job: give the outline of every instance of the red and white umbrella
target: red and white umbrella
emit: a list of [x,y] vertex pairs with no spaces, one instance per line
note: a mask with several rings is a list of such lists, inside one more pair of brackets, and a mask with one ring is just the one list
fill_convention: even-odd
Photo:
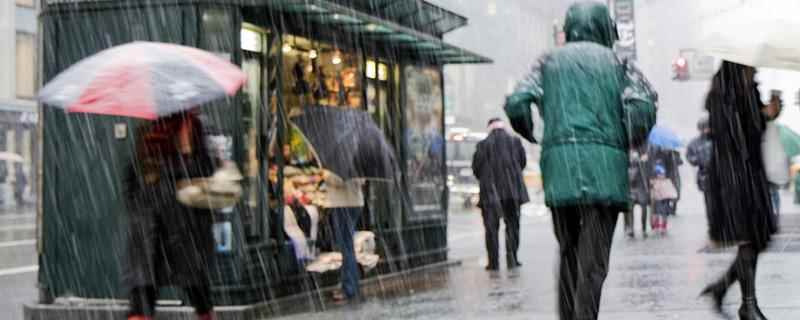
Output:
[[133,42],[107,49],[80,61],[58,75],[39,92],[39,100],[46,105],[59,107],[71,112],[89,113],[151,119],[187,110],[207,102],[226,96],[234,95],[245,82],[247,76],[239,67],[211,53],[196,48],[165,43],[147,42]]

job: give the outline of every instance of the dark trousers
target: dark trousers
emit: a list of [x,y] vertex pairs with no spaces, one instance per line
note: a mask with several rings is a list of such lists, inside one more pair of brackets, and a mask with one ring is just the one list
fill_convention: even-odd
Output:
[[594,320],[598,317],[602,288],[608,272],[610,250],[618,216],[618,210],[603,206],[590,206],[552,208],[554,231],[560,247],[559,289],[559,311],[561,320],[583,320],[590,319]]
[[[129,316],[137,316],[154,317],[155,311],[156,301],[158,297],[158,289],[152,285],[145,287],[136,287],[131,290],[129,299],[130,307]],[[213,304],[211,300],[211,291],[209,286],[203,287],[190,287],[184,288],[185,292],[188,297],[189,301],[195,310],[196,314],[203,315],[210,313],[213,308]]]
[[504,200],[499,203],[488,204],[484,206],[482,213],[485,230],[485,243],[489,260],[489,267],[495,269],[499,268],[499,228],[500,220],[503,219],[505,224],[506,256],[506,261],[510,267],[514,267],[517,262],[517,253],[519,246],[519,237],[520,206],[517,201],[511,200]]
[[354,249],[354,236],[356,225],[361,214],[361,208],[334,208],[330,209],[330,217],[336,245],[341,253],[343,260],[341,268],[341,274],[342,290],[344,294],[348,299],[356,297],[360,294],[359,277],[359,268]]

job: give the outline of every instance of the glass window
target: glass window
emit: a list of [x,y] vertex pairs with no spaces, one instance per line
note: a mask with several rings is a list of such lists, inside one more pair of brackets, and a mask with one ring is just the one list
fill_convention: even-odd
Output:
[[286,36],[282,45],[283,59],[283,78],[285,102],[290,116],[299,111],[303,106],[314,105],[359,108],[363,108],[362,73],[362,60],[358,54],[339,49],[329,44],[313,42],[305,38],[293,36]]
[[35,0],[15,0],[16,5],[20,6],[31,7],[35,7]]
[[19,98],[29,99],[34,97],[36,93],[36,39],[34,34],[17,32],[16,37],[16,96]]
[[444,204],[445,178],[443,172],[444,165],[445,143],[443,132],[443,100],[441,82],[441,73],[438,68],[428,67],[406,66],[403,73],[406,79],[405,92],[405,129],[406,149],[405,158],[408,175],[408,181],[413,210],[410,219],[415,220],[420,220],[443,217]]

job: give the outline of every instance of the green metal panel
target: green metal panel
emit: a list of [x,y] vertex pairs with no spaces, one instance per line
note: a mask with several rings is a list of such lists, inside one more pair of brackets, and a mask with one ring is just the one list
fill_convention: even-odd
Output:
[[[102,298],[125,296],[120,281],[120,274],[125,261],[126,211],[122,194],[125,174],[133,148],[132,129],[136,127],[137,121],[124,118],[64,113],[54,108],[43,108],[43,127],[44,183],[47,187],[43,189],[42,242],[40,282],[52,296],[71,295]],[[107,11],[88,11],[46,15],[42,17],[45,37],[51,40],[44,42],[44,76],[47,81],[67,67],[81,59],[106,48],[135,40],[150,40],[180,43],[186,43],[186,30],[194,26],[184,25],[183,18],[191,7],[162,6],[158,7]],[[127,139],[115,139],[114,124],[125,123],[129,129]]]

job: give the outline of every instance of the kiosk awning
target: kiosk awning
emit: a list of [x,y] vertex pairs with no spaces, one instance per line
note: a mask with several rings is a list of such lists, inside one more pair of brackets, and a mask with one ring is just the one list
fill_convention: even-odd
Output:
[[[447,43],[435,36],[402,25],[397,22],[366,13],[331,1],[323,0],[270,0],[265,3],[270,9],[301,16],[306,20],[321,25],[334,27],[341,31],[359,35],[369,40],[382,43],[434,63],[446,64],[491,63],[491,59]],[[462,21],[443,22],[449,19],[458,19],[451,16],[447,18],[447,13],[437,19],[430,14],[431,23],[440,23],[441,30],[463,26],[467,20],[461,16]],[[380,4],[391,5],[401,0],[378,0],[371,5]],[[386,11],[397,12],[398,19],[402,18],[399,11],[391,10]]]

